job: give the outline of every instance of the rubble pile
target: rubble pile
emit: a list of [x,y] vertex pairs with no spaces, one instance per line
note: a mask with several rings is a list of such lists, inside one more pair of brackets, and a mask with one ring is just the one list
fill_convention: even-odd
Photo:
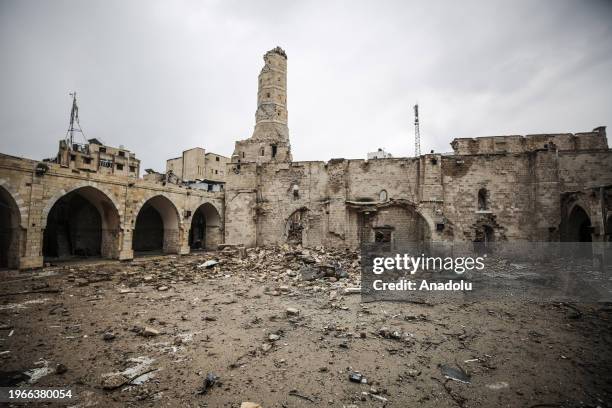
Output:
[[[575,397],[590,402],[612,400],[608,385],[611,321],[609,308],[580,305],[493,301],[473,302],[363,302],[360,293],[360,254],[355,251],[319,248],[308,249],[286,245],[252,248],[226,245],[216,252],[140,257],[128,262],[108,261],[51,265],[40,271],[7,275],[0,299],[0,384],[61,387],[72,386],[85,406],[135,406],[141,401],[152,406],[231,406],[235,407],[312,406],[380,407],[385,406],[537,406],[561,395],[569,401]],[[512,272],[522,265],[494,263],[494,271]],[[587,381],[582,366],[599,375]]]
[[64,266],[59,270],[68,270],[67,281],[72,282],[77,286],[86,286],[93,283],[115,279],[121,284],[129,288],[134,288],[140,285],[153,286],[159,291],[166,291],[176,283],[187,283],[198,284],[207,280],[237,277],[264,284],[266,293],[272,295],[288,294],[299,289],[301,294],[315,293],[332,288],[340,294],[359,293],[360,265],[360,257],[357,251],[319,248],[309,249],[282,245],[247,249],[227,247],[221,251],[180,257],[174,256],[159,257],[153,260],[137,259],[121,265],[111,264],[99,265],[92,274],[92,266],[87,264]]

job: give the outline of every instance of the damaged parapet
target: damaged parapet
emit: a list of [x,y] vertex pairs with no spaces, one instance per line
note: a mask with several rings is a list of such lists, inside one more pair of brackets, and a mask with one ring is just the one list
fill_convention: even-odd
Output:
[[598,150],[607,150],[608,146],[605,126],[596,127],[592,132],[555,134],[535,134],[523,136],[519,135],[505,136],[496,136],[472,138],[462,138],[454,139],[451,144],[456,155],[498,154],[509,153],[524,153],[539,150],[575,151]]
[[265,53],[264,58],[265,64],[259,75],[256,120],[255,128],[251,138],[236,142],[235,149],[232,159],[232,163],[255,162],[260,163],[274,161],[287,162],[292,160],[290,149],[288,122],[287,99],[287,55],[279,46]]

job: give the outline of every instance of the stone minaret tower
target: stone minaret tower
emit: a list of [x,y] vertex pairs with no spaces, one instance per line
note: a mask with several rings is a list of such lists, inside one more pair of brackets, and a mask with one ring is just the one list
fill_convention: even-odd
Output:
[[238,163],[256,162],[260,163],[273,161],[282,162],[291,161],[288,125],[287,96],[287,55],[279,46],[265,53],[264,58],[265,64],[259,75],[255,129],[251,138],[236,142],[235,150],[231,162]]

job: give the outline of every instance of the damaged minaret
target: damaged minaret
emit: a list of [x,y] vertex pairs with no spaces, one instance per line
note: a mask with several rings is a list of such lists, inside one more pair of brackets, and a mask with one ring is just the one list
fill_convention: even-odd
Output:
[[255,128],[251,138],[236,142],[232,162],[239,163],[255,162],[259,163],[272,161],[285,162],[292,160],[290,149],[288,125],[287,96],[286,86],[287,82],[287,55],[279,46],[264,55],[265,64],[259,75],[256,118]]

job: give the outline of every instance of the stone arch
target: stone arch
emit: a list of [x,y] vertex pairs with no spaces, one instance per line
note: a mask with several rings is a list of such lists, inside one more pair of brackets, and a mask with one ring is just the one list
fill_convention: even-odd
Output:
[[192,250],[205,249],[216,249],[223,242],[222,223],[220,213],[216,207],[210,202],[205,202],[198,206],[192,214],[188,241],[189,245]]
[[23,229],[21,225],[21,212],[16,200],[9,190],[0,184],[0,268],[18,268],[19,265],[21,241],[23,236]]
[[584,206],[578,203],[574,203],[568,210],[563,240],[569,242],[592,242],[591,218]]
[[82,257],[99,256],[106,258],[117,258],[120,250],[120,232],[121,218],[120,209],[115,201],[109,195],[93,184],[78,185],[68,191],[62,190],[49,200],[42,214],[41,226],[43,230],[43,257],[55,259],[66,259],[76,256]]
[[48,199],[46,204],[42,211],[41,224],[41,229],[46,227],[47,220],[49,213],[58,200],[70,193],[85,187],[90,187],[101,192],[105,196],[108,201],[110,201],[117,212],[121,221],[124,216],[123,207],[119,201],[115,197],[113,193],[108,190],[102,185],[92,182],[80,182],[67,189],[61,189],[54,194],[50,199]]
[[18,190],[13,187],[6,179],[0,179],[0,186],[8,193],[12,200],[15,204],[19,212],[19,224],[22,229],[27,229],[28,225],[28,208],[25,204],[25,200],[21,196]]
[[135,217],[132,239],[132,248],[135,252],[144,253],[149,253],[159,251],[165,253],[179,253],[181,236],[182,224],[179,210],[172,200],[162,193],[151,197],[143,201],[139,207]]

